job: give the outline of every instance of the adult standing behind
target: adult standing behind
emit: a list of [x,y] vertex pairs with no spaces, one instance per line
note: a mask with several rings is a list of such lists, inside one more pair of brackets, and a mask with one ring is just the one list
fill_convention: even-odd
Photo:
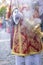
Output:
[[42,20],[41,27],[42,33],[43,31],[43,0],[39,0],[41,1],[38,1],[39,5],[39,12],[41,20]]

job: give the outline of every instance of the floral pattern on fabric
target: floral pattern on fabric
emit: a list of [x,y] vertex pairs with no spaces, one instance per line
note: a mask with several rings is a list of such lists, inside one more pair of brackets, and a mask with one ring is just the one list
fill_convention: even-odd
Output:
[[[20,33],[18,28],[19,28],[19,24],[16,26],[16,34],[15,34],[15,38],[13,38],[14,41],[13,41],[13,50],[15,53],[29,54],[31,52],[31,49],[33,52],[39,52],[42,49],[41,41],[39,35],[36,33],[32,31],[29,32],[29,30],[25,26],[20,25]],[[20,36],[20,39],[19,39],[19,36]],[[19,40],[21,39],[21,42]],[[19,35],[19,33],[21,34]],[[20,45],[22,45],[20,46]],[[20,52],[20,51],[22,51]],[[15,32],[14,33],[15,33]],[[20,49],[21,49],[21,50]]]

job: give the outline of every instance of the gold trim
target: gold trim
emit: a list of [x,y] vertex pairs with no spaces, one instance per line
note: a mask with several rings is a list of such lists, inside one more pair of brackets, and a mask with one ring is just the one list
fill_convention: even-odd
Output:
[[40,24],[36,25],[38,26],[35,26],[33,30],[35,31],[36,30],[40,27]]
[[33,31],[38,33],[42,39],[43,35],[43,32],[41,32],[41,28],[39,23],[36,27],[35,25],[35,29],[34,27]]
[[14,49],[14,41],[16,33],[16,27],[15,25],[14,32],[13,43],[13,51]]
[[18,28],[19,40],[20,52],[21,54],[22,52],[22,46],[21,35],[20,27],[20,23],[19,22]]
[[14,50],[10,51],[13,53],[10,54],[15,55],[13,54],[20,56],[28,56],[29,55],[41,53],[42,50],[38,52],[31,52],[28,54],[16,53],[12,51]]

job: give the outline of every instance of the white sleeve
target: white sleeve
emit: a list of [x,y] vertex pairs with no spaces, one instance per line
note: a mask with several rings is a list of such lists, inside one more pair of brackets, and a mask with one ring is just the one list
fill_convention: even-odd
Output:
[[41,24],[41,19],[40,18],[36,18],[35,20],[34,18],[35,24],[35,25],[40,24]]

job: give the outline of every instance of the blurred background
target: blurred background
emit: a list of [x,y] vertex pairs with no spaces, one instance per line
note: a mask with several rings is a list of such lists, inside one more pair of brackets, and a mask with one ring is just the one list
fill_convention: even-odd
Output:
[[[11,34],[7,32],[5,32],[6,29],[5,29],[5,25],[2,27],[2,24],[4,20],[6,18],[6,14],[8,12],[8,13],[11,12],[11,14],[16,5],[17,6],[18,5],[18,2],[19,2],[20,5],[19,6],[21,7],[21,2],[19,2],[19,0],[18,0],[18,2],[17,2],[17,0],[0,0],[0,65],[14,65],[15,64],[15,58],[14,55],[11,54],[11,43],[10,42],[11,42]],[[37,4],[36,5],[39,8],[39,14],[42,22],[40,26],[41,27],[41,30],[43,34],[43,0],[37,0]],[[41,53],[41,62],[42,62],[42,65],[43,65],[43,48]],[[42,37],[42,46],[43,46],[43,37]],[[35,1],[33,0],[34,3],[36,3],[36,0]],[[20,1],[22,1],[22,0],[20,0]],[[25,2],[25,1],[24,1]],[[23,4],[23,3],[22,4]],[[38,4],[39,4],[39,5]],[[5,24],[5,23],[4,23]],[[8,26],[7,26],[8,27]]]

